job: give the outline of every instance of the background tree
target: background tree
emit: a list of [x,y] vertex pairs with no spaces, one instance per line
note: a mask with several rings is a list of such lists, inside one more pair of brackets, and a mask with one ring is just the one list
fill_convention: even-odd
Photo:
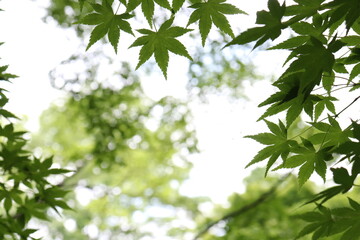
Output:
[[[180,196],[178,190],[180,184],[187,176],[191,163],[186,159],[189,153],[196,151],[196,140],[193,131],[189,131],[191,116],[186,106],[177,100],[170,97],[154,101],[148,98],[142,91],[137,77],[130,72],[128,65],[124,64],[121,73],[121,86],[117,87],[106,81],[97,82],[96,67],[91,67],[91,73],[87,78],[89,88],[85,87],[67,98],[62,106],[54,106],[42,115],[42,132],[34,139],[34,143],[48,146],[44,151],[52,153],[56,152],[61,158],[56,159],[62,164],[75,165],[79,171],[63,185],[71,189],[91,189],[94,194],[91,201],[84,206],[81,202],[81,195],[69,195],[73,200],[76,196],[80,201],[73,202],[76,212],[70,213],[69,218],[74,219],[78,225],[74,233],[65,232],[59,224],[59,232],[52,232],[55,236],[63,235],[64,239],[69,238],[87,239],[86,228],[96,225],[100,235],[93,237],[98,238],[104,235],[116,238],[120,236],[140,239],[143,235],[151,235],[151,227],[145,228],[146,223],[158,224],[157,228],[161,229],[165,220],[170,228],[172,219],[179,222],[178,215],[181,210],[186,217],[196,218],[198,200]],[[166,209],[166,216],[158,217],[152,209]]]
[[[166,78],[170,52],[192,59],[192,52],[187,50],[188,43],[177,40],[193,31],[187,27],[197,24],[201,45],[206,45],[210,30],[214,26],[233,39],[225,47],[256,42],[254,48],[261,46],[268,40],[275,40],[284,32],[291,33],[286,40],[269,49],[287,49],[291,52],[285,63],[287,68],[274,84],[278,91],[258,106],[271,105],[258,120],[265,120],[270,132],[247,136],[267,146],[256,155],[248,166],[268,159],[266,173],[271,170],[299,168],[298,182],[301,187],[315,171],[325,181],[330,168],[335,185],[315,195],[308,203],[316,202],[317,210],[300,215],[308,224],[297,236],[301,237],[313,232],[312,240],[339,234],[340,239],[358,239],[359,218],[360,204],[352,198],[348,199],[349,207],[334,208],[323,206],[327,201],[353,189],[359,170],[359,126],[356,116],[352,116],[345,127],[338,123],[338,118],[360,98],[356,95],[338,111],[333,101],[344,99],[341,95],[334,97],[341,90],[356,93],[359,85],[357,78],[360,72],[359,61],[359,46],[360,6],[358,1],[332,0],[333,1],[318,0],[314,1],[298,0],[291,5],[281,4],[276,0],[268,0],[268,10],[258,11],[256,23],[262,26],[248,29],[236,37],[227,19],[228,15],[240,14],[244,12],[224,0],[194,1],[173,1],[170,5],[169,1],[105,0],[97,2],[87,2],[80,0],[77,8],[73,0],[59,6],[71,6],[74,10],[76,23],[93,26],[89,35],[86,49],[93,48],[95,43],[106,37],[117,53],[119,45],[119,38],[124,32],[138,37],[128,46],[140,48],[137,69],[153,56],[162,73]],[[308,134],[305,130],[294,135],[287,131],[302,112],[308,115],[309,129],[314,129],[314,134]],[[112,134],[111,124],[105,115],[90,115],[96,119],[106,122],[106,126],[91,121],[91,127],[108,129],[107,135],[100,134],[95,136],[108,138],[108,134]],[[112,154],[111,141],[104,141],[93,147],[99,151],[108,150]],[[267,118],[282,112],[286,112],[285,121],[272,122]],[[93,97],[85,94],[85,106]],[[133,26],[139,22],[143,27],[134,31]],[[185,16],[188,20],[183,22],[180,16]],[[345,164],[333,167],[335,162]],[[105,89],[112,96],[112,89]],[[83,10],[81,17],[75,15]]]
[[[355,200],[349,199],[350,207],[346,211],[352,214],[350,218],[337,210],[332,211],[321,204],[341,193],[345,193],[351,189],[358,174],[358,155],[357,151],[358,141],[354,142],[351,138],[359,139],[358,133],[359,125],[354,119],[346,129],[341,128],[336,119],[360,97],[355,97],[351,103],[339,111],[335,111],[333,92],[338,85],[335,81],[343,81],[344,77],[335,74],[348,74],[347,66],[352,70],[340,87],[347,87],[352,91],[358,89],[358,83],[353,80],[359,75],[358,60],[358,49],[359,3],[355,1],[310,1],[299,0],[293,5],[280,4],[277,0],[268,0],[268,10],[258,11],[256,23],[263,26],[247,29],[225,46],[250,43],[256,41],[254,49],[268,40],[278,39],[284,29],[291,29],[296,35],[270,49],[287,49],[292,52],[287,60],[289,66],[274,84],[280,90],[259,105],[271,105],[260,118],[261,120],[286,110],[286,124],[277,124],[265,120],[271,132],[248,136],[268,146],[259,152],[249,165],[268,159],[267,172],[281,157],[280,164],[274,169],[300,167],[298,175],[300,187],[304,184],[314,171],[326,181],[327,163],[335,158],[335,154],[342,154],[341,161],[347,159],[352,167],[351,175],[344,167],[332,168],[334,183],[339,184],[320,193],[309,202],[319,201],[319,212],[313,214],[311,218],[303,217],[312,223],[301,232],[299,236],[314,232],[313,239],[344,232],[343,239],[360,237],[355,231],[358,226],[358,205]],[[174,38],[183,35],[190,30],[179,27],[171,27],[174,16],[180,8],[168,5],[163,2],[159,6],[173,10],[170,19],[161,24],[159,30],[138,30],[143,36],[137,38],[131,46],[141,46],[137,68],[149,59],[153,54],[165,77],[167,68],[169,44],[173,42],[177,49],[171,52],[190,58],[184,46]],[[230,36],[234,35],[224,15],[242,13],[239,9],[222,1],[197,2],[189,7],[195,10],[189,15],[188,26],[198,21],[203,46],[213,24]],[[116,51],[117,44],[112,39],[112,32],[109,27],[112,20],[100,20],[100,16],[114,16],[111,6],[112,1],[102,1],[103,10],[94,8],[98,15],[89,14],[79,20],[79,23],[95,25],[88,47],[106,34]],[[303,110],[310,117],[311,127],[316,128],[319,132],[306,139],[299,134],[295,136],[288,136],[287,130]],[[153,7],[140,2],[122,1],[126,11],[130,12],[141,5],[143,14],[152,28]],[[325,108],[329,111],[328,117],[318,121]],[[324,89],[326,94],[317,94],[318,89]],[[162,42],[163,46],[158,45],[158,41]],[[321,88],[314,88],[321,84]]]
[[[313,209],[311,205],[303,205],[319,188],[311,182],[306,183],[300,190],[297,186],[297,180],[295,175],[287,175],[279,179],[279,176],[272,176],[265,179],[263,177],[264,169],[258,168],[253,171],[249,177],[245,178],[246,189],[243,194],[234,194],[229,197],[229,207],[218,206],[214,211],[214,216],[206,220],[205,227],[200,231],[197,239],[265,239],[293,239],[300,232],[303,227],[303,216],[308,215],[304,213]],[[342,196],[328,201],[332,207],[338,207],[344,205],[348,201],[346,197]],[[325,239],[340,239],[342,234],[336,234]],[[359,193],[358,189],[350,194],[351,197],[357,197]],[[307,235],[300,239],[312,239],[312,236]]]

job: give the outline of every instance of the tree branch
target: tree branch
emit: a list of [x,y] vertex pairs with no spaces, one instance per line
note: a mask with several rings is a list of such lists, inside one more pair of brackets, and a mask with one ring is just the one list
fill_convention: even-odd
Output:
[[234,211],[229,213],[221,218],[208,224],[204,229],[197,234],[193,240],[196,240],[206,233],[214,226],[218,224],[219,222],[231,219],[232,218],[237,217],[256,207],[267,200],[269,198],[273,195],[281,183],[282,183],[292,174],[290,173],[283,177],[266,192],[259,196],[256,200],[251,203],[244,206]]
[[349,104],[338,113],[335,115],[335,118],[337,118],[337,117],[351,106],[358,100],[359,100],[360,96],[357,97]]

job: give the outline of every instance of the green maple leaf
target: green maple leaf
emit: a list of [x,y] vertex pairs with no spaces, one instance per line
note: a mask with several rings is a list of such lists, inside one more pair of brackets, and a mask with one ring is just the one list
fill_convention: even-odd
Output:
[[241,45],[252,42],[257,40],[256,44],[255,44],[254,48],[262,44],[269,39],[274,40],[281,35],[281,30],[288,27],[282,23],[281,20],[285,13],[286,8],[285,3],[281,6],[277,0],[269,0],[268,3],[269,12],[265,11],[261,11],[257,12],[257,18],[256,23],[265,25],[260,27],[251,28],[243,32],[229,43],[226,46],[237,44]]
[[[325,72],[328,76],[332,71],[333,66],[335,62],[335,58],[333,52],[338,50],[334,47],[335,41],[331,42],[327,49],[317,38],[311,37],[307,43],[293,49],[293,52],[290,57],[295,59],[288,68],[278,80],[273,85],[279,88],[280,91],[274,94],[258,106],[264,106],[270,104],[272,104],[259,119],[276,114],[289,108],[287,115],[287,124],[290,125],[301,112],[304,107],[308,110],[313,107],[308,105],[313,103],[311,97],[311,93],[316,85],[319,85]],[[332,111],[334,107],[330,104],[325,105]],[[317,109],[317,112],[321,112],[321,109]]]
[[348,128],[344,129],[343,130],[337,121],[333,118],[329,116],[328,115],[329,122],[330,124],[322,122],[319,122],[311,123],[312,126],[321,132],[319,132],[311,136],[309,139],[313,144],[321,144],[325,147],[339,146],[349,141],[349,137],[353,136],[352,135],[352,131]]
[[212,23],[214,23],[216,27],[225,33],[234,38],[234,34],[228,21],[224,14],[246,14],[236,7],[227,3],[223,3],[227,0],[208,0],[207,2],[195,3],[189,7],[196,9],[191,15],[188,22],[187,26],[195,22],[199,21],[199,27],[202,40],[202,44],[203,46],[212,26]]
[[136,30],[140,33],[144,35],[135,40],[130,47],[142,46],[139,56],[139,61],[136,68],[137,69],[143,64],[154,54],[156,62],[162,71],[166,79],[167,77],[167,70],[169,59],[169,51],[182,56],[186,57],[191,60],[192,60],[184,45],[179,41],[174,38],[181,36],[186,33],[193,30],[175,26],[171,27],[173,22],[174,18],[171,18],[162,24],[158,31],[153,31],[146,29]]
[[262,161],[269,158],[269,160],[266,169],[265,175],[280,156],[285,160],[290,152],[291,146],[297,145],[296,141],[287,139],[287,130],[282,122],[280,120],[278,125],[275,124],[269,121],[265,120],[266,123],[271,132],[272,133],[262,133],[255,135],[245,136],[254,140],[260,143],[265,145],[269,145],[260,151],[246,167],[250,166],[254,164]]
[[128,4],[127,5],[127,12],[133,11],[134,10],[139,6],[141,5],[141,9],[150,26],[152,27],[153,17],[154,15],[155,3],[161,7],[167,9],[171,10],[171,7],[168,1],[166,0],[129,0]]
[[[5,66],[0,66],[0,81],[9,81],[9,79],[15,78],[19,77],[18,76],[8,73],[6,73],[6,71],[8,67],[8,65],[3,65]],[[4,90],[2,89],[0,89],[0,90]]]
[[91,13],[87,15],[82,18],[76,23],[90,25],[97,25],[91,33],[89,42],[86,49],[87,50],[95,43],[105,36],[107,34],[109,40],[116,53],[120,36],[120,30],[128,33],[133,35],[133,33],[130,24],[125,20],[134,17],[130,13],[125,13],[118,15],[114,13],[112,8],[108,1],[104,0],[101,5],[99,4],[91,4],[92,8],[94,9],[95,13]]
[[283,168],[293,168],[300,167],[298,179],[299,181],[299,185],[302,186],[310,177],[315,170],[321,178],[325,181],[326,169],[327,169],[325,161],[328,161],[332,159],[332,155],[328,152],[329,148],[321,149],[317,151],[312,143],[306,139],[302,138],[302,142],[303,146],[290,149],[296,154],[286,159],[279,167],[275,168],[275,170]]
[[276,45],[270,48],[269,49],[269,50],[282,49],[292,49],[298,47],[302,45],[310,39],[308,36],[298,36],[287,39],[283,42]]
[[338,185],[332,187],[324,190],[321,192],[315,195],[314,198],[307,202],[307,204],[321,200],[320,205],[337,195],[341,193],[345,193],[349,191],[353,186],[355,180],[358,174],[352,175],[351,176],[345,168],[331,168],[331,170],[333,174],[333,178],[334,182],[338,184]]
[[333,8],[334,10],[331,15],[330,22],[330,24],[332,24],[343,18],[345,15],[345,22],[347,30],[349,31],[352,26],[360,16],[360,8],[359,1],[357,0],[335,0],[330,3],[329,4],[329,8]]
[[325,97],[319,96],[317,97],[321,99],[318,101],[317,102],[314,111],[314,117],[316,122],[326,107],[331,113],[336,114],[335,108],[334,101],[337,101],[337,99],[333,97]]
[[350,81],[352,80],[360,74],[360,63],[358,63],[358,64],[354,66],[350,74],[350,76],[349,81]]
[[332,215],[331,209],[325,207],[319,204],[318,209],[320,211],[316,212],[314,211],[305,213],[297,216],[299,218],[307,222],[309,222],[309,224],[304,227],[300,232],[296,238],[297,239],[298,239],[308,234],[313,233],[312,238],[314,240],[332,235],[336,233],[336,223],[333,218]]
[[298,74],[292,75],[299,78],[299,89],[297,95],[302,94],[306,98],[308,97],[313,89],[316,85],[320,84],[323,72],[330,73],[335,62],[333,53],[330,49],[326,49],[320,41],[315,38],[311,37],[309,44],[304,45],[299,47],[293,50],[298,54],[296,61],[292,62],[290,66],[284,74],[299,72]]
[[175,12],[177,12],[183,5],[185,1],[186,0],[173,0],[172,3],[172,10]]
[[347,141],[343,143],[338,147],[333,152],[344,155],[345,156],[341,159],[349,158],[347,159],[352,159],[349,161],[353,163],[352,170],[352,175],[356,175],[360,173],[360,125],[357,123],[353,121],[351,125],[352,127],[352,138],[356,139],[358,141]]
[[297,0],[294,2],[298,3],[296,5],[292,5],[287,7],[286,11],[286,15],[288,16],[295,15],[299,15],[310,16],[314,15],[314,12],[318,11],[321,5],[325,0],[314,0],[310,1],[306,0]]

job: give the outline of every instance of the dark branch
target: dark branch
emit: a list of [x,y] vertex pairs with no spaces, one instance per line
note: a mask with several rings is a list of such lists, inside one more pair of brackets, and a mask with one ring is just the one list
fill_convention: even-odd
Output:
[[335,119],[336,118],[342,113],[346,110],[357,101],[360,97],[359,95],[358,97],[357,97],[349,104],[338,113],[335,115]]
[[292,174],[290,173],[283,177],[266,192],[259,196],[256,200],[251,203],[244,206],[228,214],[217,220],[210,223],[200,232],[195,236],[194,240],[196,240],[209,231],[212,227],[216,225],[220,222],[228,220],[232,218],[237,217],[256,207],[267,200],[269,198],[273,195],[281,183],[282,183]]

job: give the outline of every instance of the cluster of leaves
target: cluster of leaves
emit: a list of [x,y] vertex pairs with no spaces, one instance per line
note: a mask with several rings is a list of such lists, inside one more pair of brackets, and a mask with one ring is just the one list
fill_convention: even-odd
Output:
[[309,224],[305,226],[298,235],[297,239],[306,235],[310,233],[314,232],[312,239],[317,239],[319,238],[332,236],[342,232],[344,232],[339,240],[354,240],[359,239],[359,235],[358,230],[360,226],[360,204],[349,197],[348,199],[350,207],[335,208],[331,209],[321,205],[318,206],[318,211],[314,212],[308,212],[297,216],[301,219],[309,223]]
[[[338,99],[334,97],[335,91],[348,88],[350,92],[356,90],[360,84],[357,77],[360,73],[359,62],[360,28],[360,6],[358,1],[347,1],[337,0],[329,1],[319,0],[315,1],[297,0],[294,5],[286,6],[284,2],[281,6],[277,0],[268,0],[269,11],[258,11],[256,23],[265,25],[249,29],[232,40],[227,46],[248,43],[255,41],[254,49],[269,39],[274,40],[279,37],[285,29],[290,29],[293,36],[269,49],[285,49],[291,51],[285,62],[288,67],[273,85],[278,88],[277,92],[261,103],[259,107],[271,105],[258,120],[264,120],[271,132],[254,135],[248,137],[268,146],[260,151],[247,166],[268,159],[266,172],[284,168],[294,169],[299,167],[298,178],[301,187],[315,171],[325,182],[329,162],[334,161],[342,162],[348,159],[348,165],[351,169],[351,174],[344,167],[332,168],[333,180],[337,185],[319,193],[309,202],[318,202],[319,206],[338,194],[347,192],[353,187],[359,173],[360,126],[357,120],[352,120],[351,124],[345,128],[341,127],[337,120],[344,111],[357,101],[359,97],[355,97],[353,101],[340,111],[336,111],[334,101]],[[300,236],[314,232],[313,239],[318,238],[347,230],[352,224],[329,231],[329,223],[321,220],[315,224],[306,227]],[[294,136],[289,136],[288,130],[295,120],[303,111],[310,117],[309,128],[314,129],[313,134],[308,134],[304,131]],[[280,121],[276,125],[265,118],[286,111],[286,124]],[[359,233],[350,228],[341,239],[358,239]],[[325,109],[329,112],[326,118],[318,120]],[[348,211],[335,211],[344,218]],[[323,207],[318,208],[324,215],[327,210]],[[357,206],[355,201],[350,201],[351,206]],[[319,90],[324,90],[325,94],[318,94]],[[335,221],[334,225],[343,226]],[[272,168],[275,163],[279,163],[276,167]]]
[[[48,220],[47,211],[50,207],[57,212],[61,209],[70,209],[63,198],[68,192],[61,187],[53,184],[48,180],[52,177],[70,172],[69,170],[52,167],[53,163],[53,157],[42,159],[34,156],[26,149],[27,141],[24,137],[25,132],[16,130],[13,120],[18,119],[15,115],[4,108],[9,99],[5,96],[6,89],[0,88],[0,170],[1,174],[0,181],[0,203],[1,207],[0,214],[0,239],[35,239],[30,235],[38,230],[27,227],[30,219],[36,218],[44,220]],[[0,66],[0,82],[8,82],[17,76],[5,72],[9,66]]]
[[[245,13],[233,5],[226,3],[226,0],[211,0],[204,2],[196,0],[190,1],[191,5],[187,7],[193,10],[188,20],[186,27],[172,26],[174,21],[180,9],[184,7],[186,1],[173,1],[172,5],[166,0],[150,0],[143,1],[139,0],[129,1],[124,0],[118,2],[117,11],[114,12],[113,7],[114,0],[102,0],[101,4],[95,3],[89,3],[94,11],[79,19],[76,23],[90,25],[96,25],[91,34],[87,49],[106,35],[109,41],[117,53],[118,44],[121,31],[134,35],[129,21],[136,16],[137,8],[141,6],[141,10],[151,29],[139,29],[136,31],[143,35],[137,38],[130,47],[142,46],[139,56],[138,68],[154,55],[156,61],[166,79],[169,59],[169,52],[192,59],[185,47],[177,38],[193,30],[187,27],[198,22],[203,47],[213,24],[220,30],[229,36],[234,37],[233,31],[225,15],[230,14],[242,14]],[[164,14],[168,19],[163,22],[157,30],[154,19],[155,13],[155,4],[168,12]],[[117,13],[121,6],[119,5],[124,5],[124,12],[120,14]],[[79,1],[82,7],[85,1]]]
[[[268,159],[266,173],[270,170],[299,168],[298,181],[301,187],[315,171],[325,181],[330,168],[335,186],[320,192],[309,202],[317,202],[320,212],[326,212],[323,203],[341,193],[346,193],[352,189],[360,171],[359,162],[360,127],[356,115],[347,127],[342,127],[338,121],[339,116],[360,98],[356,96],[351,103],[341,110],[336,110],[334,102],[339,99],[334,96],[341,89],[356,92],[360,85],[358,77],[360,73],[360,5],[358,0],[295,0],[292,5],[280,4],[278,0],[268,0],[268,10],[258,11],[256,22],[259,26],[246,30],[229,42],[226,46],[250,44],[255,41],[254,48],[261,46],[268,40],[277,40],[283,32],[292,33],[287,40],[273,46],[269,50],[281,49],[291,51],[285,62],[286,69],[273,85],[279,90],[258,106],[269,106],[259,120],[265,120],[270,132],[253,135],[249,137],[267,146],[257,154],[248,166]],[[116,50],[121,30],[133,34],[128,19],[133,19],[137,14],[137,8],[141,6],[141,10],[151,29],[141,29],[137,31],[143,35],[135,40],[131,47],[141,46],[138,68],[153,55],[160,68],[166,77],[169,55],[169,51],[191,59],[184,45],[176,38],[190,31],[187,27],[194,23],[198,24],[203,46],[213,24],[222,31],[232,37],[234,36],[225,15],[242,13],[239,9],[223,0],[190,1],[190,9],[195,9],[189,15],[186,27],[171,26],[187,1],[173,1],[172,5],[165,0],[147,1],[119,1],[125,12],[118,15],[113,9],[114,0],[103,0],[101,4],[91,3],[92,12],[81,18],[78,23],[96,25],[91,35],[88,47],[107,34],[111,44]],[[289,135],[289,129],[303,112],[310,118],[309,127],[314,132],[304,131],[294,136]],[[304,229],[305,234],[313,233],[313,240],[333,233],[326,228],[327,221],[317,221],[315,226]],[[166,12],[164,21],[157,31],[154,18],[155,14],[155,4]],[[266,118],[284,112],[287,118],[277,124]],[[335,161],[346,164],[351,172],[343,167],[332,168],[328,166]],[[349,236],[348,228],[339,227],[343,240]],[[351,230],[352,238],[359,238],[359,233]],[[335,211],[339,215],[345,216],[347,212]],[[351,206],[357,206],[355,201],[350,201]],[[85,6],[84,1],[80,1],[81,5]]]

